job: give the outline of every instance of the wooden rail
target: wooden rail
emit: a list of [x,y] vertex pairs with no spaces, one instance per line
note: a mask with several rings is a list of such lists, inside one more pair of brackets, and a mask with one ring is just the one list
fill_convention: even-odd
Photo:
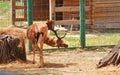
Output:
[[119,7],[120,5],[120,0],[119,2],[113,3],[96,3],[95,8],[97,8],[100,7],[98,8],[103,7],[110,7],[108,8],[113,7]]
[[55,7],[55,12],[65,12],[63,11],[67,12],[74,11],[79,11],[79,7],[78,6],[74,6],[70,7],[71,6],[67,7]]
[[15,6],[15,9],[25,9],[25,6]]
[[[71,12],[69,11],[74,12],[79,11],[79,6],[65,6],[67,7],[64,6],[62,7],[55,7],[55,12]],[[90,11],[90,6],[86,6],[85,9],[86,11]]]
[[[75,25],[79,24],[79,20],[57,20],[56,22],[55,20],[55,25]],[[86,24],[90,24],[90,20],[86,20]]]

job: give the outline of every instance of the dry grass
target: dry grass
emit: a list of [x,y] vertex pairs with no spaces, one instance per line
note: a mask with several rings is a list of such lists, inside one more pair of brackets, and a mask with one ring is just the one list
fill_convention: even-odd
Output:
[[24,29],[18,28],[14,26],[10,26],[6,28],[1,28],[0,31],[0,35],[7,35],[16,36],[20,37],[24,39],[26,38],[26,29]]

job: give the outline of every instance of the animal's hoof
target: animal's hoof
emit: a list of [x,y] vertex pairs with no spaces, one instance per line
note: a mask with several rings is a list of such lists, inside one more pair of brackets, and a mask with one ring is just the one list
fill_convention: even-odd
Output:
[[39,69],[40,68],[44,67],[44,65],[39,65]]
[[32,63],[35,64],[35,62]]

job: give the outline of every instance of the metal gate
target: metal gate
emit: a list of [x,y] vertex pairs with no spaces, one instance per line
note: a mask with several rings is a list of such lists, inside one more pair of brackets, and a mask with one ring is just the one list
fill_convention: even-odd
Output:
[[12,25],[25,25],[27,20],[27,11],[26,4],[26,0],[11,0],[12,10],[11,14],[12,12]]

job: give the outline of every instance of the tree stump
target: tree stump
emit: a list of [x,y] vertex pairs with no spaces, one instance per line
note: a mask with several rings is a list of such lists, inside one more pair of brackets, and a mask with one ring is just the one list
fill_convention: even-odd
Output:
[[106,66],[112,64],[112,65],[116,65],[116,66],[120,64],[120,40],[117,45],[106,55],[108,56],[103,57],[105,58],[100,59],[99,63],[97,64],[97,68],[105,67]]
[[4,35],[0,35],[0,64],[10,63],[10,62],[18,60],[19,61],[26,61],[26,56],[25,47],[24,40],[22,40],[22,39],[15,36]]

